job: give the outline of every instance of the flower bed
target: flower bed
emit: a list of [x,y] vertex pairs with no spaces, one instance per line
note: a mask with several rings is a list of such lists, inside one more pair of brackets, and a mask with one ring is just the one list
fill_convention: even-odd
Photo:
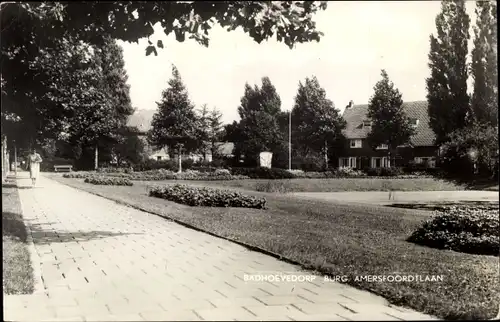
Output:
[[171,201],[192,206],[219,207],[237,207],[261,209],[266,209],[266,198],[258,198],[241,194],[241,193],[228,190],[215,189],[211,188],[201,188],[178,184],[175,185],[162,187],[154,187],[150,189],[149,194],[151,196],[165,199]]
[[199,180],[197,181],[236,180],[249,179],[249,177],[240,175],[231,175],[229,171],[201,172],[190,170],[180,173],[175,173],[167,170],[165,171],[148,172],[140,173],[136,173],[132,174],[131,179],[134,180],[148,181],[171,180]]
[[499,213],[498,209],[492,210],[455,207],[451,207],[444,211],[438,211],[433,219],[424,223],[422,227],[413,233],[407,240],[411,242],[431,247],[481,255],[490,255],[499,256],[500,248],[499,231],[500,227],[499,222]]
[[287,170],[276,168],[255,167],[257,168],[234,168],[229,171],[235,175],[243,175],[248,177],[252,179],[290,179],[295,178],[295,175]]
[[69,173],[63,174],[64,179],[65,178],[69,178],[84,179],[90,176],[92,176],[96,174],[94,173],[85,172],[81,171],[83,172]]
[[130,180],[123,178],[103,177],[87,177],[83,182],[88,183],[96,185],[108,185],[127,186],[132,186],[133,184]]

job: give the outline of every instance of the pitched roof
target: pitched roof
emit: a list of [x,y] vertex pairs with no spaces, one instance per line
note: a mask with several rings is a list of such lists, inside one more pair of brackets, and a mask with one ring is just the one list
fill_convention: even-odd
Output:
[[234,146],[234,143],[232,142],[223,142],[225,143],[221,143],[221,144],[219,147],[219,152],[224,156],[232,155]]
[[137,110],[134,114],[129,117],[127,125],[130,126],[137,127],[140,132],[146,132],[150,129],[153,116],[156,111],[157,110],[147,110],[143,109],[141,110]]
[[[157,110],[149,110],[141,109],[143,110],[138,110],[132,115],[129,118],[127,125],[137,127],[140,132],[144,133],[148,131],[151,127],[151,123],[154,114]],[[234,143],[230,142],[219,142],[219,150],[222,155],[231,155],[234,147]]]
[[[433,146],[434,144],[435,135],[429,125],[428,106],[427,101],[416,101],[412,102],[404,102],[403,107],[408,117],[419,120],[416,129],[416,134],[411,139],[411,144],[415,146]],[[366,138],[371,128],[363,126],[363,121],[368,119],[367,115],[368,111],[368,104],[354,106],[344,110],[343,116],[347,123],[344,135],[349,139],[362,139]]]

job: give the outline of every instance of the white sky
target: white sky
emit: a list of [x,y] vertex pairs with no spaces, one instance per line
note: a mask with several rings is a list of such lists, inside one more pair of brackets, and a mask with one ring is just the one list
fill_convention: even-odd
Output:
[[[325,34],[319,43],[298,44],[292,51],[286,45],[273,40],[258,44],[240,30],[227,32],[218,26],[212,30],[210,46],[206,48],[189,39],[182,43],[177,42],[174,35],[166,37],[159,25],[151,39],[155,44],[158,39],[163,39],[165,49],[159,49],[158,56],[145,56],[146,38],[137,44],[120,42],[124,49],[125,66],[129,77],[132,105],[139,109],[156,109],[156,103],[171,76],[171,63],[175,64],[179,70],[193,102],[198,107],[205,103],[210,107],[217,106],[222,112],[226,123],[239,118],[237,111],[244,88],[245,82],[260,84],[260,79],[267,75],[277,89],[282,101],[282,110],[289,110],[293,105],[299,81],[314,74],[336,107],[341,110],[352,100],[357,104],[366,104],[373,93],[373,87],[380,78],[380,69],[386,69],[390,78],[402,93],[405,101],[425,100],[426,93],[425,80],[429,73],[428,63],[429,35],[435,32],[435,18],[440,10],[440,1],[409,1],[337,2],[328,2],[328,9],[314,16],[318,27]],[[472,26],[475,22],[474,0],[467,3]]]

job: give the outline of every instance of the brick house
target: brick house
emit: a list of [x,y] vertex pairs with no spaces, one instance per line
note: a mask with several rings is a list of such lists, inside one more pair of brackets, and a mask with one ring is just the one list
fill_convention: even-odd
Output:
[[348,142],[341,157],[338,158],[338,164],[339,168],[350,168],[361,169],[369,167],[376,168],[394,166],[406,166],[412,161],[418,164],[425,164],[430,167],[435,167],[437,158],[439,154],[439,149],[434,143],[435,135],[429,125],[429,119],[427,105],[427,101],[421,101],[407,102],[403,103],[403,107],[407,115],[411,120],[416,130],[416,134],[411,138],[410,143],[405,146],[398,147],[389,160],[387,146],[381,146],[376,149],[371,148],[366,140],[368,135],[371,130],[371,123],[367,116],[368,112],[368,105],[354,105],[352,100],[343,113],[343,117],[347,122],[346,128],[343,132]]
[[[161,161],[166,160],[170,160],[170,155],[167,147],[159,150],[154,150],[150,148],[146,141],[145,137],[147,132],[151,127],[151,123],[155,110],[137,110],[134,114],[130,116],[127,125],[135,127],[139,130],[139,134],[142,138],[148,149],[148,157],[149,159]],[[227,157],[231,157],[234,145],[232,142],[220,142],[217,144],[220,155]],[[199,153],[192,153],[183,156],[183,159],[190,159],[195,161],[199,161],[203,160],[203,155]],[[212,161],[212,156],[210,151],[206,152],[207,161]],[[174,159],[177,159],[175,153],[174,154]]]

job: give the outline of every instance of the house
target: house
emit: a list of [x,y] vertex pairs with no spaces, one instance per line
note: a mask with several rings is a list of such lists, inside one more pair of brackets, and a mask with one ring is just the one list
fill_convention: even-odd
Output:
[[[136,127],[139,131],[139,135],[143,137],[145,143],[148,147],[148,145],[145,139],[146,133],[151,127],[151,123],[155,110],[141,110],[137,110],[134,114],[130,116],[127,125],[132,127]],[[167,147],[159,150],[150,150],[149,159],[152,159],[160,161],[165,160],[170,160],[170,155]],[[217,144],[219,151],[220,155],[227,157],[232,157],[232,152],[235,145],[231,142],[218,142]],[[191,153],[182,157],[185,159],[190,159],[196,161],[200,161],[204,159],[204,156],[200,153]],[[207,151],[206,155],[207,161],[212,161],[212,156],[211,151]],[[175,153],[173,158],[176,158]]]
[[411,120],[417,132],[412,137],[409,144],[397,148],[394,155],[389,161],[387,146],[381,146],[376,149],[371,148],[367,141],[367,137],[371,129],[371,121],[367,118],[368,110],[368,105],[356,105],[351,101],[343,113],[343,117],[347,124],[344,133],[348,143],[343,156],[339,158],[338,162],[339,168],[351,168],[362,169],[368,167],[378,168],[380,167],[401,166],[407,165],[412,161],[418,164],[425,164],[430,167],[435,167],[436,163],[436,159],[439,154],[439,149],[434,143],[435,135],[429,125],[429,119],[427,106],[427,101],[421,101],[407,102],[403,103],[403,107],[407,115]]

